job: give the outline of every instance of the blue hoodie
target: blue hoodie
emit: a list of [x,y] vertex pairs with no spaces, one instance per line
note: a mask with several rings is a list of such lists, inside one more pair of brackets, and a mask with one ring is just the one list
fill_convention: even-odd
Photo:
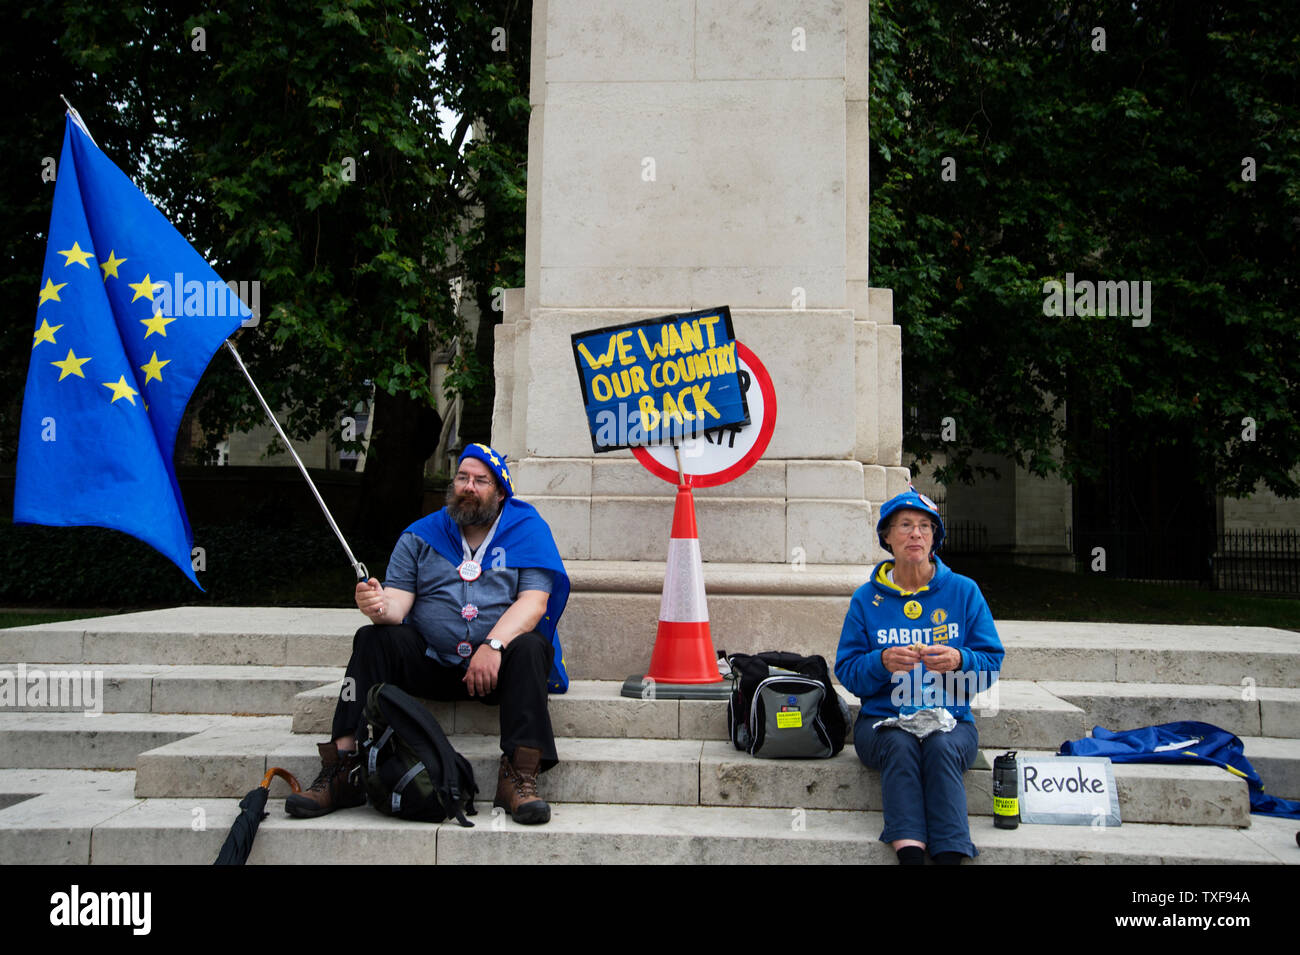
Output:
[[[979,589],[971,579],[954,573],[935,555],[935,572],[929,583],[916,592],[905,591],[885,577],[895,562],[886,560],[875,567],[870,580],[854,593],[842,630],[834,671],[841,683],[860,698],[862,717],[878,720],[928,707],[945,706],[957,720],[971,722],[970,697],[992,685],[999,673],[1004,653],[989,608]],[[915,643],[938,644],[959,648],[962,657],[960,670],[945,674],[928,671],[922,663],[909,673],[890,673],[881,662],[884,649]]]

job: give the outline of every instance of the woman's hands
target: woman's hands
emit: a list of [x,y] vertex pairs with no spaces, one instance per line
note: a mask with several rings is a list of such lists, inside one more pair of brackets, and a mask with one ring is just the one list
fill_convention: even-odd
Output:
[[888,648],[882,652],[881,662],[889,672],[903,672],[912,670],[918,662],[924,663],[927,669],[937,672],[948,672],[960,669],[962,657],[958,648],[940,645],[914,644],[908,646]]

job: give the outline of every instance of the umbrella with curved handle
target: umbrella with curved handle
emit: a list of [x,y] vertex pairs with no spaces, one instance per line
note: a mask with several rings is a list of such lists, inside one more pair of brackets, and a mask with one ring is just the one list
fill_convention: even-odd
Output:
[[260,785],[248,793],[239,804],[241,812],[233,824],[214,865],[244,865],[250,853],[254,838],[262,820],[269,815],[265,810],[269,794],[269,788],[274,777],[279,776],[288,783],[293,793],[301,793],[301,786],[291,772],[279,767],[272,767],[266,773]]

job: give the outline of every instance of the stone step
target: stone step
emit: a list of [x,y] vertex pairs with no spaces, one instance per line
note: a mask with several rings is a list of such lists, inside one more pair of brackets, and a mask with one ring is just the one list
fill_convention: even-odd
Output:
[[289,666],[185,665],[26,663],[0,665],[0,673],[12,673],[16,679],[14,700],[23,699],[22,705],[3,706],[5,712],[95,711],[113,713],[130,712],[240,714],[292,714],[297,694],[342,677],[342,668]]
[[[0,630],[0,659],[70,663],[211,664],[345,667],[354,634],[364,620],[351,608],[176,608]],[[998,629],[1007,650],[1004,675],[1008,679],[1121,682],[1206,683],[1239,687],[1300,687],[1300,635],[1272,628],[1078,623],[1050,621],[998,621]],[[704,565],[714,646],[732,652],[754,652],[778,647],[833,660],[851,588],[844,592],[846,573],[814,567],[802,572],[754,571],[750,565]],[[618,570],[621,562],[591,562],[613,566],[613,570],[572,569],[576,586],[560,630],[573,678],[620,681],[645,669],[654,643],[663,567]]]
[[[881,810],[879,772],[864,767],[850,747],[828,761],[760,760],[739,752],[726,743],[705,742],[700,761],[700,804],[779,808]],[[1249,795],[1245,781],[1214,766],[1170,766],[1146,764],[1116,764],[1113,769],[1120,800],[1121,818],[1128,822],[1209,826],[1250,826]],[[1000,750],[983,750],[983,759],[964,775],[969,816],[992,816],[993,795],[992,762]],[[1021,752],[1022,757],[1052,757],[1049,752]]]
[[138,754],[196,734],[237,717],[212,715],[123,713],[93,716],[77,712],[43,712],[39,713],[0,713],[0,769],[134,769]]
[[1267,793],[1300,802],[1300,740],[1282,738],[1241,736],[1244,753],[1263,781],[1264,788]]
[[354,634],[362,619],[356,610],[310,608],[180,607],[0,630],[0,658],[21,661],[44,661],[89,664],[321,666],[345,667]]
[[[549,709],[556,736],[728,740],[727,701],[635,699],[620,696],[622,682],[574,680],[567,693],[549,696]],[[976,710],[977,727],[984,745],[1055,750],[1063,740],[1083,737],[1087,728],[1081,708],[1050,695],[1033,683],[1007,680],[996,683],[985,700],[987,707]],[[427,706],[446,732],[466,734],[498,734],[498,710],[475,701],[456,703],[427,702]],[[329,734],[341,682],[306,690],[295,701],[293,727],[294,733]],[[850,734],[859,709],[857,697],[836,686],[850,711]]]
[[[364,806],[312,820],[296,820],[273,808],[258,830],[249,864],[369,863],[374,864],[894,864],[893,852],[877,839],[884,821],[879,813],[855,811],[555,803],[549,825],[520,827],[502,813],[480,812],[473,827],[396,821]],[[106,792],[90,793],[90,787],[70,784],[0,810],[0,865],[26,863],[210,865],[239,811],[236,799],[131,799],[128,772]],[[988,817],[972,820],[972,836],[980,852],[976,864],[1297,864],[1293,820],[1254,816],[1250,828],[1126,824],[1113,829],[1023,825],[1015,830],[997,830]]]
[[1272,628],[1098,623],[1055,621],[997,621],[998,631],[1008,652],[1003,673],[1006,678],[1067,681],[1140,682],[1247,686],[1300,687],[1300,633]]
[[[738,751],[727,741],[563,738],[556,739],[561,763],[543,777],[545,799],[568,803],[703,805],[816,809],[881,809],[879,774],[862,766],[851,746],[829,760],[761,760]],[[289,732],[285,719],[272,717],[237,720],[141,754],[137,762],[136,795],[142,798],[214,798],[242,796],[272,765],[286,768],[306,786],[320,768],[315,742]],[[1244,780],[1216,767],[1129,764],[1115,766],[1123,818],[1130,821],[1206,825],[1249,825],[1248,793]],[[451,735],[451,742],[472,764],[483,802],[491,802],[500,754],[496,735]],[[991,750],[980,768],[966,774],[970,815],[992,815]],[[273,784],[273,795],[282,798],[289,790],[278,778]]]
[[[87,864],[91,859],[91,837],[93,828],[118,814],[141,804],[133,795],[135,775],[130,771],[47,769],[0,769],[0,830],[0,865],[27,864]],[[233,822],[235,811],[228,816]]]
[[1088,730],[1096,724],[1114,730],[1186,720],[1194,720],[1218,726],[1238,736],[1300,738],[1300,689],[1257,686],[1233,686],[1042,681],[1037,685],[1045,691],[1079,707],[1085,712]]

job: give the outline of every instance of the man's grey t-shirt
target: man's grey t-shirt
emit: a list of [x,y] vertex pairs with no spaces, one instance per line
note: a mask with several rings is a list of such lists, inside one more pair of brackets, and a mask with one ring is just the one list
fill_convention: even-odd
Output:
[[[517,598],[519,591],[534,590],[551,593],[553,578],[552,572],[538,568],[494,568],[490,549],[483,559],[482,574],[473,583],[461,580],[457,568],[417,535],[405,532],[399,539],[388,564],[384,586],[414,593],[415,601],[405,622],[416,627],[429,645],[426,654],[445,666],[467,666],[467,660],[456,653],[457,644],[466,639],[475,647],[483,643],[504,612]],[[474,604],[479,614],[472,620],[465,620],[461,613],[466,604]]]

